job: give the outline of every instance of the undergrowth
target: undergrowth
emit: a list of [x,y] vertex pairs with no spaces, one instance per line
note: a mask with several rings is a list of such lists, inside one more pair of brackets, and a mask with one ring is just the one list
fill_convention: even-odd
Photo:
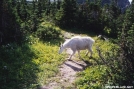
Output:
[[[119,47],[115,44],[113,44],[113,43],[109,41],[107,41],[101,40],[96,38],[98,37],[92,37],[97,40],[96,41],[94,45],[93,46],[93,57],[91,58],[88,57],[90,56],[85,56],[86,51],[81,51],[81,55],[84,60],[87,61],[88,61],[88,65],[89,65],[84,71],[77,74],[78,79],[75,82],[77,89],[105,89],[106,84],[107,85],[110,85],[111,82],[108,82],[112,79],[111,78],[110,74],[113,75],[109,66],[104,61],[111,63],[116,63],[116,61],[111,59],[114,59],[117,55],[117,51]],[[100,57],[98,52],[97,49],[98,47],[101,51],[102,56],[107,60],[105,60],[103,61]]]
[[84,71],[78,74],[79,78],[80,77],[76,82],[77,85],[76,85],[78,89],[103,89],[103,85],[101,84],[104,84],[107,80],[106,74],[107,75],[106,73],[107,67],[102,65],[100,66],[91,66],[89,67]]
[[52,40],[62,38],[61,29],[53,24],[49,22],[42,22],[39,26],[37,30],[38,31],[34,31],[36,32],[34,33],[36,37],[40,39],[40,40],[47,41],[51,40],[54,39]]
[[36,89],[45,84],[46,82],[47,84],[47,79],[52,76],[55,76],[58,71],[58,67],[64,60],[65,55],[64,54],[60,55],[58,53],[59,48],[58,45],[59,40],[54,40],[53,42],[49,41],[50,42],[45,42],[39,41],[39,39],[32,36],[28,36],[26,40],[28,41],[20,45],[18,45],[15,43],[11,43],[0,47],[0,71],[1,69],[0,76],[0,89]]

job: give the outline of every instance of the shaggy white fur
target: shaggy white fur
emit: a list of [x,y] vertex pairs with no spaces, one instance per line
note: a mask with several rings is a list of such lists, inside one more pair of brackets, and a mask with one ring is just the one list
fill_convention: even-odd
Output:
[[68,48],[72,48],[70,49],[74,52],[70,55],[69,59],[71,59],[73,55],[74,55],[77,50],[78,52],[79,58],[81,58],[80,55],[80,50],[84,50],[87,49],[88,50],[86,54],[87,56],[89,52],[91,53],[90,56],[91,58],[93,51],[92,50],[92,46],[95,41],[95,40],[90,37],[86,37],[76,36],[74,37],[73,37],[70,39],[64,42],[60,47],[59,53],[62,53],[64,49]]

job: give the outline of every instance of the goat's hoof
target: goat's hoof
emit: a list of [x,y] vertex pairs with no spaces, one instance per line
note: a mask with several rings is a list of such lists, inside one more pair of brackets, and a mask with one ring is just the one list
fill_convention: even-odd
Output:
[[79,57],[79,59],[82,59],[82,57]]
[[70,59],[68,59],[68,61],[73,61]]
[[71,61],[71,59],[69,58],[66,59],[69,61]]

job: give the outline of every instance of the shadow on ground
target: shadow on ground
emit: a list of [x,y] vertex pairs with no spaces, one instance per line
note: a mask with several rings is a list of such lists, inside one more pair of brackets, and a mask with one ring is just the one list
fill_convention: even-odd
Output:
[[71,62],[76,65],[78,66],[71,65],[71,63],[67,63],[65,62],[64,64],[70,67],[75,71],[81,71],[88,67],[89,66],[93,65],[90,63],[88,62],[90,61],[86,61],[84,60],[80,61],[68,60]]

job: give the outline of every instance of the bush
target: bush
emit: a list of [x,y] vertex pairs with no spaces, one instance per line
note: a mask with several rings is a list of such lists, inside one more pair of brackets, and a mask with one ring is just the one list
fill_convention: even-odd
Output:
[[106,66],[99,65],[101,66],[96,66],[87,68],[87,69],[80,74],[78,75],[82,76],[76,81],[77,88],[80,89],[102,89],[103,85],[101,84],[105,84],[106,80],[107,82],[107,78],[108,76],[106,74],[106,70],[107,70]]
[[61,33],[60,29],[50,26],[46,27],[44,26],[40,26],[38,30],[36,32],[36,36],[41,39],[44,40],[48,40],[60,38]]

